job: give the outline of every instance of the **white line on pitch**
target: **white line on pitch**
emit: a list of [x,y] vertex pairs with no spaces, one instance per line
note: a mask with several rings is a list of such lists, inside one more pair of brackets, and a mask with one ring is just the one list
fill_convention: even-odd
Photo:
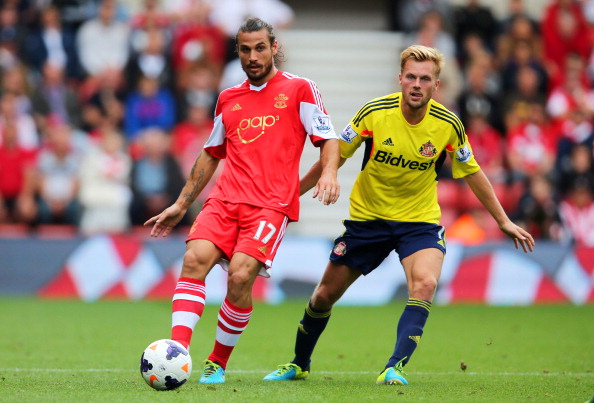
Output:
[[[547,373],[543,372],[422,372],[412,372],[411,370],[410,375],[445,376],[460,375],[483,376],[576,376],[594,376],[594,372],[551,372]],[[129,372],[138,372],[138,370],[115,368],[84,368],[80,369],[70,368],[0,368],[0,372],[93,372],[103,372],[107,373],[112,372],[124,373]],[[316,371],[311,374],[330,375],[362,375],[377,374],[377,372],[371,371]],[[231,370],[226,373],[249,374],[265,374],[268,370],[255,371],[257,370]]]

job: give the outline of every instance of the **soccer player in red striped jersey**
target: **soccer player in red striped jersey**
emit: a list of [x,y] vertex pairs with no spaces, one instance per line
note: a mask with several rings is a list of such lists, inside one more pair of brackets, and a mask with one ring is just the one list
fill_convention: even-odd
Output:
[[225,381],[225,370],[232,351],[250,319],[252,311],[252,288],[258,274],[266,277],[289,222],[298,220],[300,188],[299,169],[300,158],[307,138],[320,150],[321,174],[315,184],[313,196],[326,205],[335,203],[340,192],[337,176],[339,153],[338,140],[315,83],[277,69],[275,62],[278,55],[278,46],[271,26],[258,18],[250,18],[239,28],[236,38],[237,51],[247,78],[246,82],[221,92],[216,106],[214,127],[210,136],[195,163],[177,201],[158,215],[148,220],[144,225],[153,225],[151,236],[167,236],[212,177],[221,159],[226,160],[223,170],[188,235],[181,275],[174,292],[172,308],[172,338],[189,347],[194,328],[203,312],[205,300],[205,277],[218,262],[228,271],[227,294],[219,312],[214,349],[205,362],[199,383],[221,383]]

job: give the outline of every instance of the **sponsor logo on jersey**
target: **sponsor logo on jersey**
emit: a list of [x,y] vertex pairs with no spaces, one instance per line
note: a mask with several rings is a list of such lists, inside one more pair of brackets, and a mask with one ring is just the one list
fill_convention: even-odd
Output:
[[279,95],[274,98],[274,99],[276,102],[274,105],[275,108],[279,108],[280,109],[285,108],[287,107],[286,102],[289,98],[284,94],[279,94]]
[[382,142],[382,145],[390,146],[394,146],[394,144],[391,138],[390,138],[386,139],[386,140]]
[[242,110],[240,109],[242,109],[240,105],[237,103],[232,107],[232,111]]
[[335,245],[333,252],[336,255],[341,256],[345,254],[346,252],[346,244],[342,241]]
[[267,250],[265,245],[257,248],[262,254],[266,256]]
[[470,159],[472,155],[472,153],[467,143],[461,147],[456,150],[456,158],[459,162],[464,163],[468,162]]
[[353,139],[358,135],[354,130],[350,124],[342,131],[340,135],[340,139],[345,142],[348,143],[352,143]]
[[434,162],[433,160],[426,162],[421,163],[417,161],[413,160],[407,160],[402,154],[395,156],[391,153],[384,151],[378,150],[373,158],[374,161],[388,165],[416,170],[422,171],[426,170],[431,167]]
[[272,127],[280,119],[279,116],[265,115],[267,116],[258,116],[256,117],[243,119],[240,123],[237,129],[237,133],[240,140],[243,144],[248,144],[256,140],[260,137],[265,133],[267,127]]
[[437,151],[436,147],[429,141],[421,145],[419,149],[419,153],[424,157],[433,157],[436,155]]
[[319,132],[323,133],[327,133],[331,130],[330,119],[328,116],[316,116],[314,119],[314,126]]

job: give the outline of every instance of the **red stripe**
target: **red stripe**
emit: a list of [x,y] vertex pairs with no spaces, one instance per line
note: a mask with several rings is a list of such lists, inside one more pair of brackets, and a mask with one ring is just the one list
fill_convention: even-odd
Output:
[[462,261],[459,267],[455,277],[450,284],[452,298],[451,302],[462,302],[481,303],[485,302],[487,287],[491,268],[492,258],[491,254],[483,254]]

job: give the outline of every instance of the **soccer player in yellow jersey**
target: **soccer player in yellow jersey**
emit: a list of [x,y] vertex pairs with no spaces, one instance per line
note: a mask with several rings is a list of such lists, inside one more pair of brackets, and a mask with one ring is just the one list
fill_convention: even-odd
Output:
[[[350,218],[344,221],[346,231],[337,238],[326,269],[309,302],[297,332],[294,360],[266,376],[264,380],[290,380],[303,379],[309,374],[311,357],[317,341],[329,320],[332,307],[355,280],[377,268],[393,249],[397,252],[405,272],[410,297],[398,323],[395,349],[377,379],[376,384],[408,384],[403,369],[420,341],[440,275],[446,249],[444,229],[440,224],[440,211],[437,195],[437,174],[447,154],[451,157],[454,178],[464,178],[476,196],[497,222],[501,230],[526,252],[532,251],[535,244],[533,237],[509,219],[498,200],[487,178],[475,160],[463,126],[457,116],[431,98],[440,85],[439,76],[444,57],[436,49],[415,45],[402,52],[399,79],[402,91],[370,101],[359,110],[340,136],[341,164],[365,143],[363,168],[357,178],[350,199]],[[301,194],[314,186],[322,169],[318,164],[301,179]]]

